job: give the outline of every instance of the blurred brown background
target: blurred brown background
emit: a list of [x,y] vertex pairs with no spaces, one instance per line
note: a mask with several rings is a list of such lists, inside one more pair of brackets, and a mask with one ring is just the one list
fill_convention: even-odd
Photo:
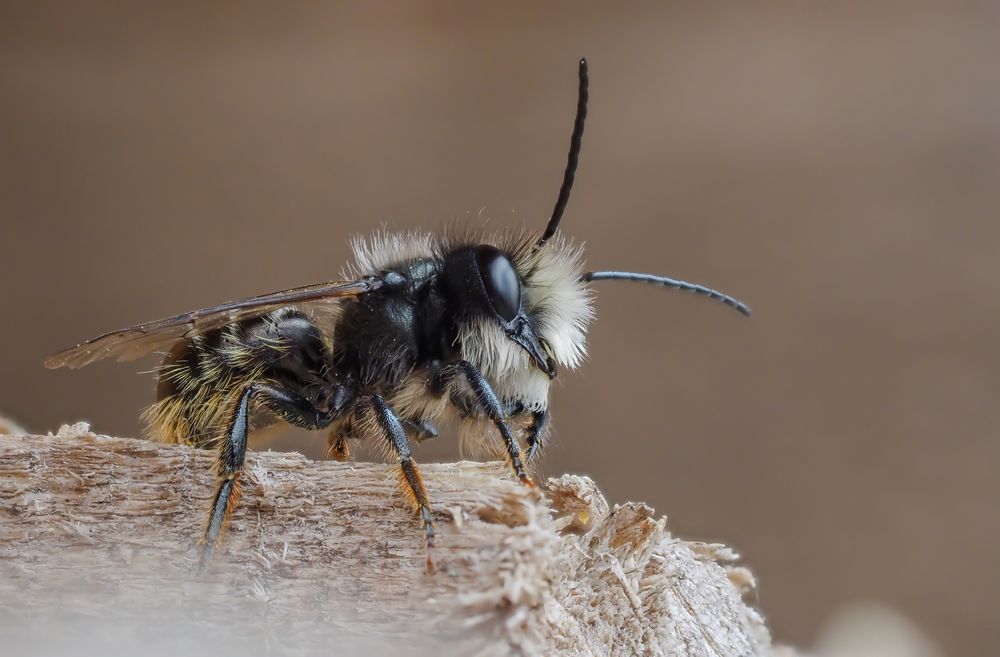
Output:
[[[610,283],[601,288],[588,366],[562,378],[553,399],[557,434],[544,464],[549,472],[579,471],[593,476],[614,500],[645,499],[668,515],[677,534],[727,541],[741,549],[760,577],[760,600],[780,639],[807,645],[835,608],[850,600],[876,598],[898,606],[953,655],[992,655],[997,641],[999,444],[1000,210],[1000,11],[995,3],[725,3],[414,5],[405,8],[228,3],[98,5],[5,3],[0,11],[0,301],[0,409],[35,430],[86,417],[100,433],[133,434],[154,387],[141,366],[106,363],[79,372],[42,370],[43,355],[109,329],[242,296],[334,277],[346,259],[348,235],[375,227],[434,228],[455,217],[542,228],[558,189],[575,104],[575,58],[585,54],[591,63],[592,99],[581,167],[564,229],[588,245],[591,264],[667,273],[716,286],[749,301],[755,315],[748,321],[714,303],[644,287]],[[456,457],[456,443],[446,437],[419,449],[420,461]],[[295,447],[321,454],[322,437],[302,436]]]

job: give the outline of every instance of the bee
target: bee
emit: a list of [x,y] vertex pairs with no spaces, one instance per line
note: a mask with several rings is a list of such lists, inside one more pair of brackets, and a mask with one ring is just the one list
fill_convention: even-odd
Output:
[[587,330],[593,316],[591,283],[610,280],[636,281],[689,292],[717,300],[748,316],[751,312],[741,301],[706,287],[663,276],[621,271],[584,271],[583,250],[558,233],[577,171],[589,96],[588,62],[580,59],[577,107],[566,168],[555,206],[543,232],[377,234],[352,241],[353,260],[339,280],[270,293],[111,332],[49,357],[45,366],[78,368],[110,356],[126,362],[155,351],[169,351],[158,371],[157,402],[145,413],[151,434],[159,440],[217,449],[218,484],[201,541],[201,565],[208,561],[239,498],[248,439],[252,431],[277,420],[310,430],[327,430],[331,457],[348,459],[350,440],[366,440],[382,446],[397,461],[400,486],[422,526],[430,568],[435,535],[430,500],[410,445],[437,435],[440,422],[454,426],[464,442],[494,444],[523,485],[534,486],[526,468],[541,452],[549,427],[548,388],[560,369],[574,370],[585,359]]

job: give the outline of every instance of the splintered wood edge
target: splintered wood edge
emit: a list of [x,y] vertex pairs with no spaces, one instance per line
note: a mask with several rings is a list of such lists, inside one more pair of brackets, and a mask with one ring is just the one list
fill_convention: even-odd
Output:
[[[96,435],[83,423],[64,427],[55,435],[0,436],[0,633],[16,645],[55,650],[75,646],[73,627],[87,636],[107,636],[108,646],[161,645],[195,654],[243,654],[264,644],[281,652],[322,651],[333,645],[354,655],[406,645],[408,654],[645,655],[772,655],[771,639],[761,615],[743,599],[755,586],[752,575],[729,547],[674,539],[648,506],[631,502],[611,508],[592,480],[571,474],[547,480],[542,491],[530,489],[509,478],[507,464],[464,462],[420,465],[432,500],[438,540],[433,555],[438,572],[425,572],[426,552],[417,520],[404,504],[393,465],[312,461],[296,453],[249,452],[245,492],[225,540],[205,573],[195,574],[196,544],[215,485],[213,453],[181,446]],[[65,629],[56,636],[43,631],[53,621]]]

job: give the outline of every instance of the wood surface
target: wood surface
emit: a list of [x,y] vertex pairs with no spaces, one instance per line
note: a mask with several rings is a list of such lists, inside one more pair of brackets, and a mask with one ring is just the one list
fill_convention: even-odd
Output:
[[728,547],[675,538],[647,505],[632,502],[611,508],[591,479],[569,475],[550,479],[534,491],[512,480],[504,463],[422,464],[437,527],[436,573],[425,572],[426,552],[417,520],[404,504],[392,465],[309,460],[295,453],[249,452],[245,493],[224,542],[203,574],[196,573],[197,541],[215,485],[212,453],[183,446],[96,435],[80,423],[51,435],[0,435],[0,635],[15,654],[134,655],[308,655],[660,655],[729,657],[773,654],[769,632],[753,602],[753,577]]

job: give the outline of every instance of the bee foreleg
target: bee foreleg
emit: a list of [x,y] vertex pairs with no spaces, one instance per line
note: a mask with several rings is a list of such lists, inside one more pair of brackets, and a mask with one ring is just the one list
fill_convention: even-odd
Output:
[[410,503],[421,516],[428,550],[427,559],[427,570],[433,570],[434,566],[430,551],[434,545],[434,530],[428,495],[420,473],[412,459],[410,446],[403,426],[396,414],[380,395],[372,395],[366,398],[374,411],[377,423],[399,460],[400,472],[400,479]]
[[532,486],[532,482],[526,473],[522,462],[520,448],[501,403],[489,383],[478,369],[466,360],[452,363],[445,367],[441,374],[448,376],[447,370],[451,368],[463,375],[471,388],[480,408],[495,425],[499,431],[504,441],[508,456],[515,474],[522,483]]
[[540,451],[544,443],[550,418],[550,413],[546,410],[532,412],[531,422],[525,434],[525,439],[528,446],[525,459],[526,464],[530,464]]
[[329,425],[344,409],[344,405],[335,405],[326,411],[319,410],[308,399],[289,389],[263,383],[255,383],[244,389],[238,400],[226,433],[220,444],[216,469],[220,480],[202,542],[200,568],[204,568],[216,545],[224,527],[236,506],[240,492],[240,475],[244,465],[248,436],[251,400],[257,398],[282,419],[297,426],[309,429],[319,429]]

